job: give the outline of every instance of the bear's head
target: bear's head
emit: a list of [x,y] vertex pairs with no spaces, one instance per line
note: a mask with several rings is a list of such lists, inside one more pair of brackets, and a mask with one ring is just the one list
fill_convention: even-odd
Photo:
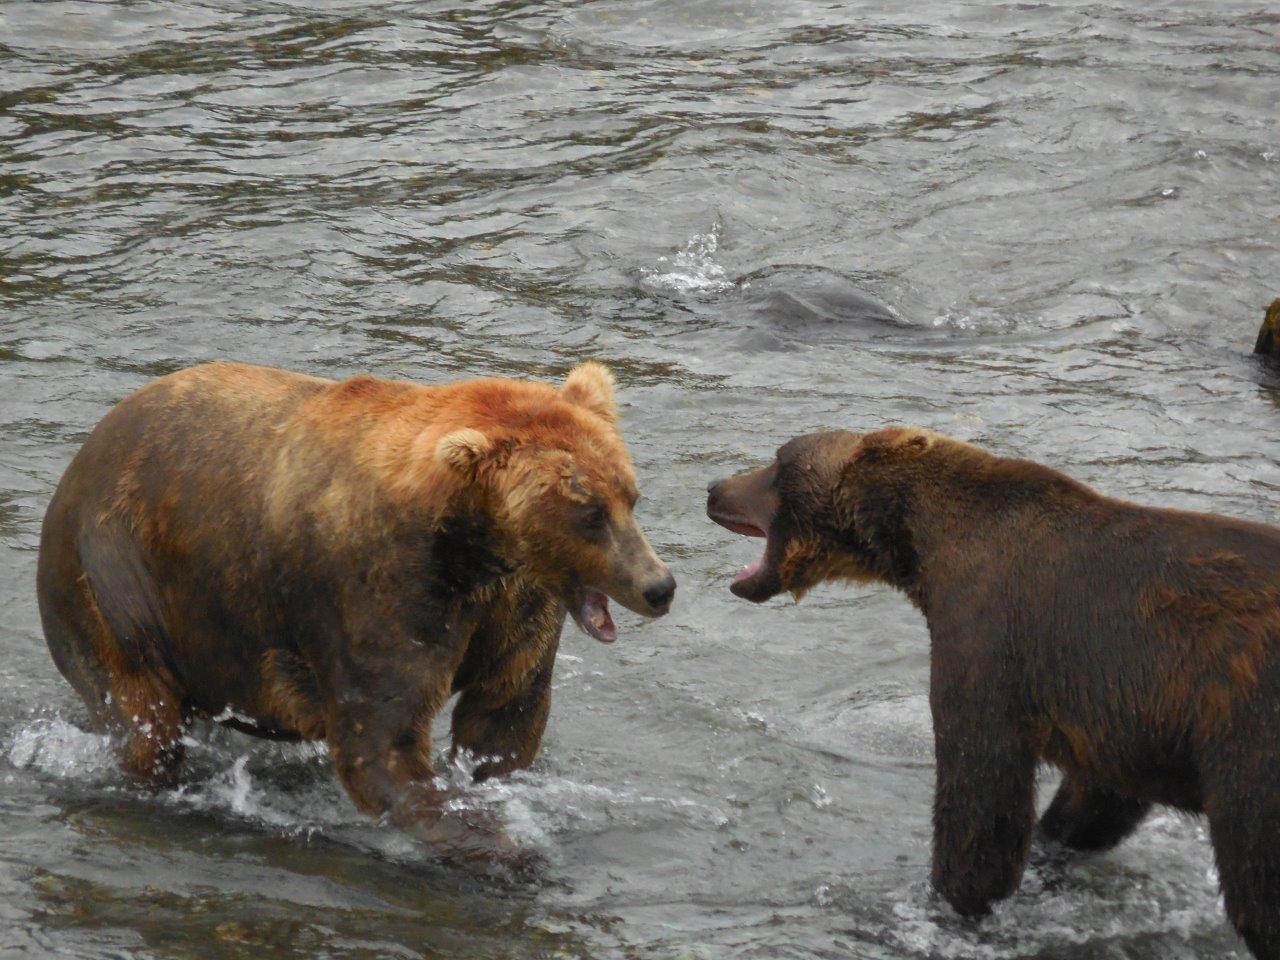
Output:
[[470,426],[448,431],[436,441],[434,455],[490,511],[510,560],[548,592],[560,599],[583,630],[600,641],[613,642],[617,633],[607,605],[610,597],[633,611],[652,618],[667,613],[675,594],[675,581],[638,526],[633,510],[639,496],[629,455],[618,431],[613,376],[602,364],[587,361],[572,370],[560,390],[545,385],[507,381],[476,381],[468,405]]
[[759,603],[787,590],[798,598],[815,585],[829,580],[882,581],[910,591],[918,566],[910,520],[916,496],[937,474],[936,456],[940,445],[968,446],[919,429],[890,428],[868,434],[834,431],[796,437],[780,447],[772,464],[710,484],[707,509],[709,518],[737,533],[766,539],[762,558],[739,571],[731,585],[733,594]]

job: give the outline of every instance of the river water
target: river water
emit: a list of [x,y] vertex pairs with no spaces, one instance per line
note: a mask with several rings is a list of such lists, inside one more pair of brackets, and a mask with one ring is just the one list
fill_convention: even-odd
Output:
[[[360,3],[10,2],[0,6],[0,864],[0,954],[5,957],[662,958],[1244,958],[1222,917],[1206,834],[1197,821],[1160,812],[1114,853],[1063,862],[1037,851],[1020,893],[977,927],[959,922],[927,888],[932,767],[925,624],[901,597],[881,587],[823,587],[803,602],[749,606],[728,594],[728,578],[756,549],[703,518],[704,483],[762,460],[786,437],[820,428],[915,423],[1058,466],[1114,495],[1271,521],[1280,480],[1276,377],[1247,356],[1265,303],[1280,293],[1280,13],[1264,2],[805,2],[801,0]],[[644,495],[640,518],[681,583],[674,613],[650,624],[623,613],[613,648],[567,630],[544,755],[529,773],[473,792],[543,864],[533,879],[508,880],[441,865],[395,830],[361,818],[334,783],[322,748],[264,745],[225,731],[195,730],[188,775],[176,793],[150,794],[126,786],[43,647],[33,585],[40,517],[63,467],[110,404],[156,375],[222,356],[338,377],[363,372],[435,383],[477,374],[555,378],[585,356],[612,363]]]

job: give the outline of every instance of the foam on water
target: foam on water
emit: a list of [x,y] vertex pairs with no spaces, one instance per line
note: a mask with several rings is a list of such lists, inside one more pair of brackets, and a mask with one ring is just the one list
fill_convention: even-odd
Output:
[[[1153,936],[1187,945],[1186,950],[1167,955],[1190,958],[1198,956],[1195,938],[1225,932],[1216,872],[1209,863],[1203,825],[1172,813],[1157,813],[1130,842],[1124,857],[1035,854],[1014,897],[995,905],[992,915],[974,926],[961,922],[922,879],[890,894],[892,921],[886,925],[883,939],[913,957],[1000,960],[1029,956],[1055,956],[1071,948],[1111,941],[1122,943]],[[1198,861],[1201,869],[1194,869],[1189,861]],[[1188,850],[1199,842],[1200,850]]]
[[[183,740],[188,754],[182,781],[175,789],[154,795],[161,804],[223,815],[291,837],[321,835],[394,857],[423,857],[424,851],[405,834],[357,811],[329,768],[329,752],[325,743],[277,744],[258,743],[213,729],[208,737],[188,735]],[[723,827],[729,817],[717,807],[678,797],[588,783],[539,768],[477,785],[470,780],[479,759],[464,755],[451,762],[441,761],[437,783],[455,794],[447,808],[462,811],[482,811],[497,818],[510,838],[523,848],[545,854],[553,853],[559,835],[594,833],[622,822],[632,825],[674,819],[696,826]],[[9,736],[5,753],[12,766],[58,780],[90,784],[107,789],[129,789],[116,761],[116,746],[110,736],[85,731],[59,716],[34,718]]]
[[968,312],[950,310],[935,316],[931,323],[933,329],[955,334],[1005,334],[1017,332],[1018,324],[1012,317],[997,315],[993,313],[976,311]]
[[110,739],[105,735],[87,732],[57,716],[36,719],[21,727],[9,738],[6,754],[10,763],[19,769],[30,769],[54,778],[96,781],[112,776],[117,769]]
[[[318,774],[328,761],[325,744],[252,744],[250,751],[228,756],[225,745],[188,735],[183,741],[188,755],[183,782],[173,790],[155,795],[162,803],[226,814],[292,835],[361,822],[362,818],[337,787]],[[6,755],[12,766],[55,779],[126,790],[129,786],[118,766],[115,741],[108,735],[85,731],[60,716],[37,718],[17,728],[8,739]]]

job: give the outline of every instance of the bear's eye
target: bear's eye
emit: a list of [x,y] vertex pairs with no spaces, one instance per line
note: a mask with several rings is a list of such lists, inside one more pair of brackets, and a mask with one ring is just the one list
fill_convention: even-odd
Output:
[[584,530],[595,532],[603,530],[607,526],[608,514],[607,508],[603,504],[595,503],[587,506],[580,517],[580,523]]

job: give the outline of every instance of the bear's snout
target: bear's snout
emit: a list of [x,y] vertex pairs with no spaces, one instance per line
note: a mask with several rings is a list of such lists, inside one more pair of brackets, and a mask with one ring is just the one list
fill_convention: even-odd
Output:
[[733,478],[729,477],[711,481],[707,486],[707,505],[706,509],[708,516],[714,519],[718,517],[734,511],[725,505],[726,495],[725,489]]
[[767,485],[772,479],[772,468],[768,470],[758,470],[714,481],[709,484],[706,512],[710,519],[732,531],[746,536],[761,537],[766,535],[776,509],[776,498]]
[[642,594],[644,599],[651,609],[654,616],[662,616],[668,612],[674,597],[677,586],[674,577],[667,571],[664,576],[644,589]]

